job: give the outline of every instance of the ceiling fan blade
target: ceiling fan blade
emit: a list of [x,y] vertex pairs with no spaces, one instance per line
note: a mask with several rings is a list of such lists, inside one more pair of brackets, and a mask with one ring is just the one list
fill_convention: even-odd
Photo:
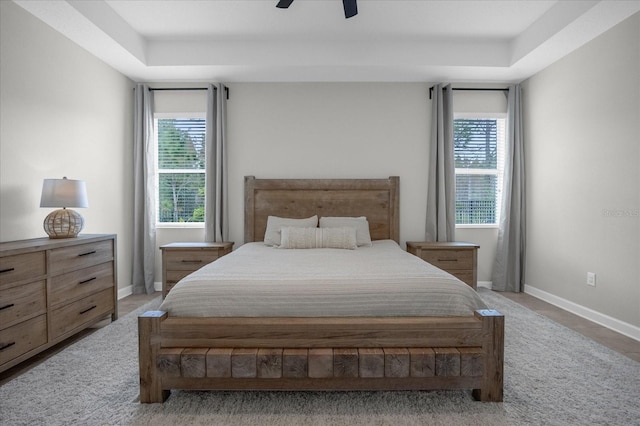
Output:
[[[357,0],[343,0],[343,5],[345,14],[345,18],[350,18],[358,14],[357,5]],[[278,8],[287,9],[291,5],[294,0],[279,0],[276,6]]]
[[349,18],[354,16],[358,13],[356,0],[343,0],[344,11],[345,13],[345,18]]
[[277,3],[276,7],[279,8],[287,9],[291,4],[294,1],[292,0],[281,0]]

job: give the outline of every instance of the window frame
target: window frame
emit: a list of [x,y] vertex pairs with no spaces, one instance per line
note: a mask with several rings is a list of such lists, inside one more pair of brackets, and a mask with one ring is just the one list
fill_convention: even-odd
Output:
[[[475,169],[455,168],[455,175],[462,174],[493,175],[497,175],[496,202],[496,222],[489,224],[455,224],[456,229],[495,229],[499,228],[502,199],[506,142],[507,113],[491,112],[475,113],[477,112],[458,112],[454,114],[453,119],[491,119],[504,120],[504,125],[502,129],[502,138],[498,137],[497,144],[497,160],[496,169]],[[488,173],[486,171],[494,171],[496,172]],[[500,133],[500,125],[498,131]]]
[[[159,179],[160,172],[159,163],[159,158],[158,123],[158,119],[206,119],[206,112],[200,112],[176,113],[174,112],[157,112],[153,114],[154,138],[154,193],[156,206],[155,217],[155,228],[178,229],[183,229],[187,228],[196,229],[204,229],[205,223],[204,222],[159,222],[158,209],[160,200],[159,187],[160,180]],[[206,175],[206,169],[198,170],[200,169],[166,169],[162,171],[167,173],[167,170],[175,170],[181,172],[188,173],[202,173]]]

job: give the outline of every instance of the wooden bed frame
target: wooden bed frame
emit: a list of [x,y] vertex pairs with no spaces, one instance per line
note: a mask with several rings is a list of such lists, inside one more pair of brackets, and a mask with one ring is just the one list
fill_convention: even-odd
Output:
[[[294,318],[199,318],[169,317],[165,311],[150,311],[139,316],[140,403],[164,402],[171,389],[200,390],[409,390],[472,389],[477,400],[500,402],[503,398],[504,317],[495,310],[480,310],[468,317],[332,317]],[[399,239],[399,178],[379,179],[259,179],[245,177],[245,242],[262,241],[268,215],[297,218],[313,216],[367,216],[372,239]]]

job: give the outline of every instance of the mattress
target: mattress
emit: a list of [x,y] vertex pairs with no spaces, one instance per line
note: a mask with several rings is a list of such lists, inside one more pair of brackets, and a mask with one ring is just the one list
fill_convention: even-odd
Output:
[[486,309],[486,306],[473,289],[452,275],[401,249],[394,240],[374,241],[371,247],[359,247],[355,250],[333,249],[281,249],[267,246],[260,242],[245,244],[229,254],[205,266],[184,278],[172,288],[160,308],[171,316],[190,317],[264,317],[423,316],[468,316],[478,309]]

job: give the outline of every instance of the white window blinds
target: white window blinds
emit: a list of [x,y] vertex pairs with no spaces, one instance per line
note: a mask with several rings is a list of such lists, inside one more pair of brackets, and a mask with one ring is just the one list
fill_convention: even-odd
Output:
[[157,204],[158,208],[157,223],[173,223],[204,222],[205,188],[205,118],[159,118],[155,119],[157,143]]
[[477,225],[494,225],[498,223],[499,217],[502,182],[502,171],[504,159],[505,118],[454,118],[454,153],[456,172],[456,224]]

